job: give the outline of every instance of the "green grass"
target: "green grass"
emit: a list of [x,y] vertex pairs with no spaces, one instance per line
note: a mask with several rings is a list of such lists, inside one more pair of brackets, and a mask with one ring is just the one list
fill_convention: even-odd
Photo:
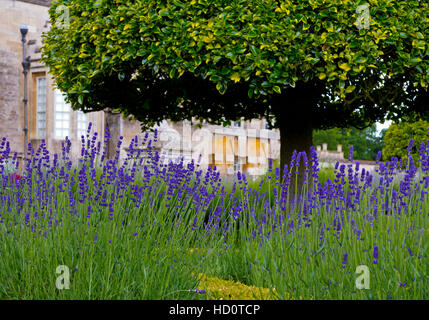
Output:
[[[114,213],[110,221],[108,208],[100,205],[94,206],[88,219],[88,202],[79,203],[79,184],[65,186],[76,202],[71,206],[68,192],[59,192],[58,180],[52,187],[56,190],[47,204],[20,207],[13,183],[2,189],[0,236],[0,299],[192,299],[221,298],[222,294],[212,284],[202,281],[197,275],[203,274],[220,279],[236,281],[272,292],[280,299],[429,299],[428,265],[429,225],[429,199],[420,204],[416,197],[410,199],[410,205],[418,203],[409,214],[390,216],[382,214],[371,224],[364,218],[377,206],[371,203],[369,197],[363,197],[360,212],[346,211],[340,233],[327,231],[322,244],[319,240],[320,225],[330,226],[335,216],[333,211],[321,207],[319,212],[313,215],[311,227],[300,227],[292,232],[270,232],[274,219],[269,219],[262,232],[266,241],[248,241],[258,227],[253,219],[247,219],[251,214],[262,215],[264,204],[249,196],[247,200],[249,207],[243,211],[235,223],[235,230],[228,236],[222,236],[220,232],[209,235],[205,233],[203,223],[211,209],[219,205],[227,212],[233,205],[235,196],[244,195],[245,190],[238,188],[230,201],[228,195],[222,205],[219,191],[197,216],[197,229],[193,230],[195,211],[190,203],[184,204],[183,195],[175,194],[170,202],[163,193],[168,191],[168,183],[156,181],[152,176],[153,191],[145,193],[139,208],[133,204],[130,187],[119,188],[111,184],[106,187],[108,196],[115,194]],[[370,290],[358,290],[355,286],[357,265],[368,265],[370,272]],[[70,271],[70,290],[59,290],[56,286],[58,265],[67,265]],[[272,205],[275,200],[272,191],[274,181],[265,177],[263,184],[260,179],[249,183],[250,187],[266,193]],[[90,190],[86,193],[95,197],[95,181],[88,170],[86,174]],[[34,194],[39,185],[34,177],[32,187],[26,186],[21,194]],[[351,218],[362,231],[362,240],[357,240],[351,226]],[[324,169],[320,176],[322,181],[335,178],[332,169]],[[372,251],[375,244],[380,248],[378,263],[373,263]],[[285,215],[296,220],[298,211],[289,207]],[[208,290],[204,295],[189,291],[196,288]],[[78,172],[71,168],[70,175],[78,181]],[[348,252],[347,264],[342,268],[342,257]],[[237,297],[250,296],[240,289]],[[135,183],[141,186],[143,177],[137,177]],[[176,216],[175,207],[185,209]],[[96,170],[97,180],[102,174],[101,170]],[[227,290],[225,298],[231,298],[231,292]],[[225,189],[229,191],[233,188],[230,182]],[[408,248],[412,249],[414,256],[409,255]],[[278,207],[273,215],[280,214]],[[188,185],[196,182],[193,177]],[[225,221],[232,221],[231,215]]]

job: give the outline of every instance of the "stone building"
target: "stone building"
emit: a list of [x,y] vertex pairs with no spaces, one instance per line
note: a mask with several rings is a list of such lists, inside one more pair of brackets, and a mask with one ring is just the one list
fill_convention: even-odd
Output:
[[87,128],[89,121],[92,121],[97,129],[103,127],[104,116],[101,112],[90,114],[72,111],[68,104],[66,104],[62,93],[56,89],[52,78],[49,74],[47,68],[40,62],[42,41],[42,32],[47,31],[49,27],[48,0],[0,0],[0,137],[6,137],[11,143],[12,152],[18,152],[18,157],[22,158],[24,151],[24,106],[23,102],[24,94],[24,80],[22,63],[23,59],[23,45],[21,41],[20,25],[28,25],[28,32],[26,36],[27,55],[30,59],[31,64],[27,79],[28,93],[27,97],[28,101],[27,114],[28,141],[36,148],[44,138],[49,149],[58,152],[61,148],[61,142],[67,135],[72,142],[73,152],[77,154],[79,147],[79,137]]
[[344,159],[344,153],[342,149],[342,145],[337,145],[337,149],[336,151],[332,151],[328,150],[328,146],[327,143],[323,143],[322,146],[316,146],[316,150],[318,154],[320,161],[329,161],[340,160]]
[[[113,150],[119,136],[123,136],[124,140],[122,145],[121,156],[125,155],[128,146],[134,136],[142,135],[139,122],[126,120],[122,116],[103,112],[85,113],[73,111],[65,101],[62,93],[57,89],[47,67],[40,62],[42,41],[42,33],[48,30],[50,25],[48,10],[50,0],[0,0],[0,138],[5,137],[11,142],[12,155],[15,151],[21,159],[24,153],[24,77],[22,72],[23,46],[21,40],[20,25],[28,25],[27,44],[27,56],[30,56],[31,66],[28,75],[28,122],[28,140],[36,148],[44,138],[50,151],[60,152],[62,142],[66,136],[72,141],[72,154],[79,157],[80,137],[85,131],[90,121],[93,125],[92,131],[97,131],[102,142],[103,140],[105,127],[108,126],[114,139],[111,141],[109,153],[113,154]],[[216,126],[205,124],[200,128],[186,121],[175,124],[165,120],[158,128],[160,133],[158,147],[168,157],[175,158],[182,155],[188,162],[191,158],[198,159],[201,153],[201,165],[206,166],[216,166],[223,174],[234,174],[238,169],[252,175],[258,175],[264,173],[269,158],[279,158],[280,139],[278,130],[268,130],[265,119],[248,121],[238,121],[229,127]]]
[[[268,130],[265,119],[257,119],[250,121],[237,121],[231,126],[227,127],[203,124],[200,128],[188,121],[183,121],[175,124],[166,120],[156,127],[159,132],[158,145],[167,159],[176,159],[182,156],[186,162],[192,159],[199,159],[201,154],[200,164],[204,167],[215,165],[222,174],[229,175],[241,171],[254,176],[263,174],[267,167],[269,158],[278,158],[280,151],[280,138],[278,130]],[[125,152],[129,143],[139,129],[140,123],[127,121],[121,117],[119,121],[119,133],[124,136]]]

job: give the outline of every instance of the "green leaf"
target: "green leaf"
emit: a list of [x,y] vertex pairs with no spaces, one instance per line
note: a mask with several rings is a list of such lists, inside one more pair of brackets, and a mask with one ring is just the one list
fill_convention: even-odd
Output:
[[354,91],[356,88],[356,86],[352,85],[350,86],[348,86],[345,91],[346,93],[350,93]]
[[94,8],[101,7],[103,4],[103,0],[97,0],[94,5]]
[[166,9],[162,9],[164,10],[160,10],[158,13],[159,15],[164,16],[168,16],[169,15],[169,11]]
[[221,79],[221,77],[217,75],[213,75],[208,79],[211,81],[215,82],[219,82]]
[[215,64],[221,60],[223,58],[220,56],[215,56],[213,59],[213,61]]
[[253,45],[251,45],[250,48],[251,52],[256,55],[259,54],[259,49]]
[[281,92],[281,88],[278,86],[274,86],[273,89],[275,92],[280,94]]
[[99,70],[94,70],[89,77],[90,78],[94,77],[95,75],[99,73]]
[[420,32],[418,32],[414,35],[419,39],[424,39],[424,35]]
[[235,51],[237,54],[241,54],[245,52],[246,50],[246,48],[245,47],[241,47],[241,49],[239,46],[238,49],[237,47]]
[[346,63],[343,63],[339,65],[340,68],[346,71],[348,71],[352,68]]
[[240,75],[237,73],[235,73],[229,78],[235,82],[235,83],[240,81]]
[[176,69],[174,68],[172,69],[171,70],[169,74],[170,78],[174,79],[173,78],[175,77],[176,73]]
[[227,87],[222,83],[218,83],[216,84],[216,88],[219,92],[219,93],[223,95],[225,92]]
[[410,61],[412,63],[418,63],[422,61],[422,59],[417,57],[413,57],[415,58],[411,58]]
[[356,63],[362,64],[360,63],[365,63],[368,59],[365,57],[360,57],[354,61],[358,62]]

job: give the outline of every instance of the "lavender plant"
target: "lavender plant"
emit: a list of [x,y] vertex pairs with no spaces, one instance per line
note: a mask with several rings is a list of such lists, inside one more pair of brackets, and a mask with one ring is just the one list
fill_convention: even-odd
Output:
[[[267,174],[257,182],[250,182],[245,174],[239,172],[233,182],[225,182],[216,167],[200,168],[198,161],[184,162],[183,158],[167,161],[156,149],[157,131],[152,141],[147,134],[140,142],[137,136],[131,141],[125,159],[120,160],[121,136],[114,159],[105,158],[110,135],[107,128],[103,144],[98,140],[97,133],[90,134],[90,124],[86,137],[82,137],[81,156],[77,161],[70,158],[71,142],[66,137],[60,154],[50,154],[44,142],[36,149],[29,144],[27,160],[20,165],[16,156],[11,156],[9,143],[4,138],[0,143],[0,298],[58,299],[188,299],[209,297],[211,292],[198,287],[200,273],[271,289],[273,297],[283,299],[298,297],[309,299],[428,299],[429,141],[420,147],[419,168],[410,154],[406,164],[397,159],[379,163],[375,173],[368,172],[352,159],[352,150],[347,164],[336,164],[331,177],[321,180],[316,151],[295,153],[282,173],[270,163]],[[58,290],[55,285],[57,265],[67,265],[71,271],[70,290]],[[370,271],[371,289],[358,290],[355,285],[357,265],[367,265]],[[305,169],[306,182],[300,192],[292,198],[288,191],[295,182],[302,161]],[[23,166],[19,178],[12,174]],[[5,167],[6,159],[11,159],[11,165]]]

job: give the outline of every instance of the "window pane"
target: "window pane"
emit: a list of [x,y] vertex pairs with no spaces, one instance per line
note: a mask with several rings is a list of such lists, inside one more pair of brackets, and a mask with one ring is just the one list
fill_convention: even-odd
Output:
[[46,137],[46,133],[44,129],[46,126],[46,77],[38,77],[36,81],[37,81],[37,90],[36,88],[37,94],[36,102],[37,120],[37,128],[36,128],[38,138],[44,138]]
[[82,134],[84,136],[86,136],[87,132],[88,122],[88,115],[81,111],[78,111],[77,114],[77,134],[78,138],[81,138]]
[[57,89],[55,91],[55,136],[62,139],[69,135],[70,121],[70,109],[69,105],[65,102],[64,95],[62,92]]

